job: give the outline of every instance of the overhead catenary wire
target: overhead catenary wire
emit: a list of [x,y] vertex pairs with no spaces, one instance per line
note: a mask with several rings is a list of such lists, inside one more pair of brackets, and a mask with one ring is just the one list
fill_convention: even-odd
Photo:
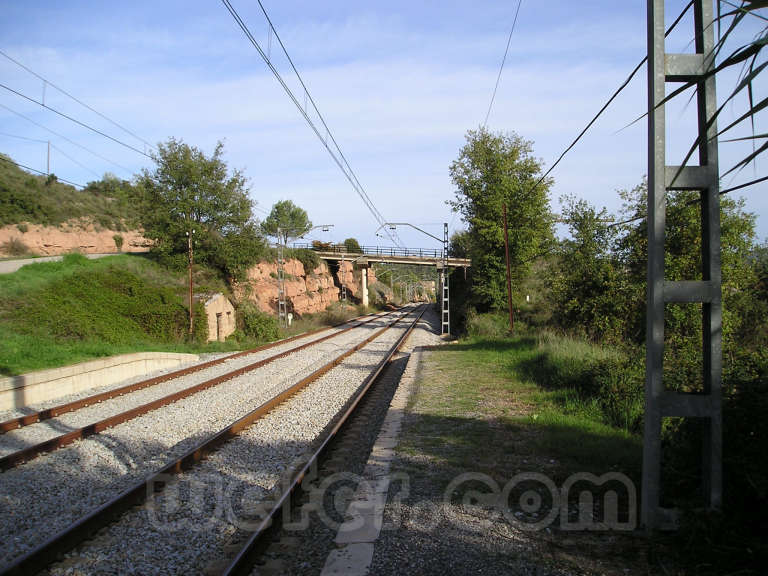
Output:
[[490,114],[494,103],[501,77],[507,57],[511,42],[518,18],[522,0],[518,0],[518,3],[513,22],[508,38],[504,54],[497,77],[492,95],[484,121],[483,126],[487,125]]
[[97,178],[101,178],[99,174],[90,168],[89,168],[77,160],[73,158],[60,148],[51,143],[51,148],[57,151],[70,161],[93,175]]
[[102,131],[87,124],[67,114],[49,106],[42,102],[20,92],[4,84],[0,83],[0,87],[16,95],[42,107],[72,122],[93,132],[118,144],[141,155],[151,159],[151,155]]
[[38,139],[32,138],[24,136],[12,134],[4,132],[0,132],[0,136],[3,136],[18,139],[39,143],[47,144],[49,141]]
[[[45,176],[50,176],[44,172],[24,165],[16,162],[0,154],[0,160],[26,170]],[[84,189],[87,186],[77,183],[61,178],[60,179],[57,175],[56,180],[60,182]]]
[[[552,165],[540,178],[531,189],[531,193],[540,185],[545,181],[547,177],[563,159],[576,145],[596,122],[620,94],[629,84],[637,73],[647,63],[647,55],[640,62],[616,90],[612,94],[602,107],[592,118],[573,141],[569,144]],[[665,33],[665,38],[673,31],[683,18],[693,4],[693,0],[690,0],[676,19],[670,26]]]
[[110,164],[119,168],[129,174],[133,173],[131,170],[112,160],[82,145],[34,120],[23,114],[5,105],[0,103],[0,107],[12,113],[34,125],[75,146]]
[[2,50],[0,50],[0,54],[7,59],[42,81],[48,86],[53,88],[71,99],[121,130],[127,134],[138,140],[150,148],[154,149],[153,145],[124,126],[95,109],[89,105],[63,89],[17,60],[12,57]]
[[69,160],[83,169],[94,175],[98,178],[100,176],[96,172],[86,166],[70,156],[64,151],[48,141],[23,136],[0,132],[0,136],[4,136],[38,143],[47,144],[51,146],[51,148],[56,150]]
[[[263,5],[259,2],[260,7],[269,25],[270,34],[274,35],[288,60],[304,91],[304,98],[310,102],[321,123],[324,130],[325,137],[283,78],[261,46],[229,0],[222,0],[222,2],[244,34],[257,51],[305,120],[364,203],[379,224],[383,226],[386,221],[367,193],[352,169],[300,75],[270,19]],[[396,245],[400,245],[397,236],[386,230],[389,237]],[[333,144],[334,151],[328,140]]]

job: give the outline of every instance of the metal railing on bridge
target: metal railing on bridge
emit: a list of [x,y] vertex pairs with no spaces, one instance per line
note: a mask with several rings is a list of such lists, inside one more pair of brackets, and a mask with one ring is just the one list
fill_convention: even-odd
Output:
[[351,249],[342,244],[326,244],[294,243],[291,248],[300,249],[308,249],[320,252],[325,252],[379,256],[404,257],[433,258],[442,258],[442,249],[405,248],[373,246],[360,246],[360,249]]

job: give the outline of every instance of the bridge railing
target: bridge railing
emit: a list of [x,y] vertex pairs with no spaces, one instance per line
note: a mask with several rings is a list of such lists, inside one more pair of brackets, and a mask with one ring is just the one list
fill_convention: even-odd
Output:
[[366,255],[401,257],[442,258],[442,249],[407,248],[372,246],[360,246],[360,250],[351,250],[342,244],[321,244],[299,243],[294,243],[291,248],[302,249],[309,249],[322,252],[344,253],[348,254],[355,253]]

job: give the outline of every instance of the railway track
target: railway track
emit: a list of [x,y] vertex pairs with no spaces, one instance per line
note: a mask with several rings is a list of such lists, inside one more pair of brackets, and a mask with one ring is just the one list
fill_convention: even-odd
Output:
[[[244,351],[238,352],[219,358],[170,372],[162,375],[112,389],[96,394],[88,395],[82,398],[0,421],[0,434],[40,422],[107,400],[127,394],[224,363],[231,360],[280,346],[303,339],[356,322],[370,316],[375,318],[389,313],[381,313],[373,315],[365,315],[350,319],[335,325],[306,332]],[[351,329],[347,328],[339,332]]]
[[[330,430],[328,438],[332,437],[392,356],[405,339],[417,320],[407,326],[402,320],[408,316],[421,316],[418,312],[408,309],[382,327],[378,327],[385,318],[372,318],[364,328],[369,333],[362,341],[338,343],[332,358],[267,399],[214,434],[186,443],[187,450],[159,466],[155,466],[149,476],[143,474],[126,489],[73,522],[27,552],[10,559],[1,574],[27,574],[42,570],[55,559],[98,533],[96,539],[84,544],[65,563],[85,572],[100,571],[89,563],[102,556],[103,539],[113,538],[110,532],[123,530],[152,518],[157,521],[152,510],[156,503],[155,492],[169,485],[175,488],[161,493],[178,494],[180,483],[216,474],[221,478],[236,478],[243,474],[254,473],[263,477],[253,484],[254,489],[269,492],[265,487],[285,472],[286,462],[304,453],[331,421],[337,422]],[[179,562],[165,569],[158,565],[172,558],[163,547],[150,543],[149,553],[130,554],[131,562],[155,553],[161,554],[142,567],[132,566],[131,570],[187,573],[203,561],[198,556],[191,565]],[[273,434],[285,434],[286,430],[295,431],[295,438],[276,447],[264,445],[264,439]],[[222,536],[222,522],[209,531],[197,532],[195,537]],[[151,523],[144,527],[158,538],[167,531],[168,525],[159,527]],[[275,464],[264,451],[273,451],[282,464]],[[67,567],[51,567],[52,573],[64,573]],[[148,541],[143,528],[135,540]],[[299,485],[305,472],[298,471],[294,478]],[[112,571],[121,572],[121,561],[116,561]],[[4,476],[22,470],[17,468],[0,475],[0,483]],[[328,337],[321,346],[333,344],[333,339]],[[187,550],[191,544],[182,540],[182,548]],[[221,469],[223,463],[238,470]],[[368,375],[355,382],[363,370]],[[149,496],[153,502],[140,507]],[[298,402],[305,407],[287,408]],[[55,452],[42,460],[54,457],[63,451]],[[232,528],[231,524],[223,532],[225,537]],[[243,558],[251,558],[252,552],[245,552]],[[264,521],[271,524],[271,518],[265,516]],[[119,542],[127,542],[123,537],[117,536]],[[239,462],[237,454],[248,464]],[[205,550],[205,545],[194,549]],[[285,364],[290,358],[280,360]]]
[[[366,317],[361,317],[345,323],[350,325],[318,338],[313,337],[329,329],[322,329],[196,365],[49,408],[0,423],[0,431],[9,433],[0,437],[0,471],[7,470],[40,455],[93,435],[157,409],[168,405],[261,367],[276,360],[338,336],[393,313],[389,312]],[[180,379],[194,373],[205,373],[215,367],[223,367],[239,358],[242,365],[189,386],[184,386]],[[115,410],[107,416],[95,419],[85,413],[65,421],[59,417],[101,403],[98,412],[103,413],[105,403],[111,400]],[[131,395],[153,387],[158,394],[151,394],[148,402],[145,395],[131,402]],[[39,430],[14,432],[20,428],[24,428],[45,422],[45,426],[38,426]],[[261,358],[258,353],[281,347],[280,352]],[[163,390],[158,388],[164,383],[168,383]],[[134,405],[125,410],[125,403]],[[173,385],[173,380],[182,385]]]

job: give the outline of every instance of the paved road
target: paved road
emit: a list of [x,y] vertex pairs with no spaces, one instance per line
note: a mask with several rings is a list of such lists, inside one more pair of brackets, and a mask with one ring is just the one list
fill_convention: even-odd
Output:
[[[0,274],[5,274],[14,272],[23,266],[30,264],[44,262],[59,261],[63,258],[62,254],[58,256],[51,256],[25,259],[0,261]],[[90,259],[95,259],[107,256],[116,255],[113,253],[106,254],[85,254],[86,257]]]

